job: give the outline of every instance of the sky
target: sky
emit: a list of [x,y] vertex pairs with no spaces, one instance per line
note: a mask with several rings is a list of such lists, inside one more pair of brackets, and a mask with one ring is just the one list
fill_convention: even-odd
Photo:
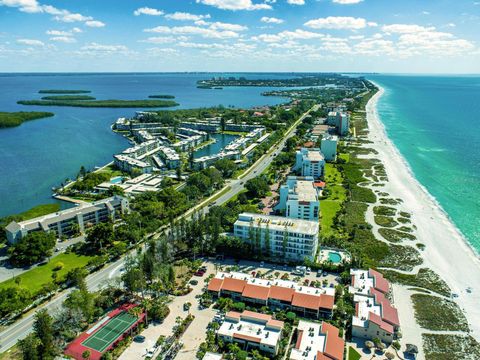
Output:
[[453,73],[480,74],[480,0],[27,0],[0,0],[0,72],[148,72],[194,71],[231,72],[235,71],[324,72]]

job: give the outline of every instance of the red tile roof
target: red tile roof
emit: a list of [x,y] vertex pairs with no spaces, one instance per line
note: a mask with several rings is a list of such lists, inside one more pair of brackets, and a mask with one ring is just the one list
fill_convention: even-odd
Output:
[[300,293],[295,293],[292,300],[292,306],[300,307],[305,308],[311,309],[318,310],[320,306],[320,297],[315,295]]
[[376,324],[382,329],[387,332],[393,334],[394,330],[393,326],[382,320],[381,317],[372,312],[370,312],[369,315],[369,321],[371,321]]
[[296,343],[295,348],[298,349],[300,348],[301,343],[303,335],[303,330],[298,330],[297,340]]
[[233,292],[242,293],[247,283],[247,281],[233,278],[225,278],[223,281],[222,290],[230,291]]
[[382,319],[387,322],[394,326],[400,326],[399,320],[398,313],[397,309],[392,306],[389,300],[385,297],[383,293],[372,288],[368,292],[375,297],[376,303],[381,304],[382,308]]
[[294,289],[290,288],[281,287],[273,285],[272,287],[271,285],[269,297],[273,299],[291,302],[295,291]]
[[368,274],[369,272],[369,276],[374,278],[374,288],[384,293],[388,293],[390,288],[390,285],[388,281],[384,278],[382,274],[375,270],[371,269],[369,269]]
[[259,343],[261,342],[261,338],[250,336],[238,333],[233,333],[233,337],[237,339],[246,340],[246,341]]
[[334,296],[326,295],[322,295],[321,294],[320,299],[319,307],[323,309],[327,309],[332,310],[334,305]]
[[223,279],[215,278],[214,278],[210,280],[210,281],[207,288],[209,292],[210,291],[219,292],[222,287],[223,281]]
[[270,288],[268,287],[255,285],[251,284],[247,284],[244,288],[243,291],[242,296],[248,298],[264,300],[268,300],[269,296]]
[[263,314],[247,310],[246,310],[242,313],[240,313],[240,316],[243,317],[248,317],[257,319],[262,320],[266,322],[270,321],[272,318],[272,316],[271,315]]
[[336,360],[343,360],[345,344],[344,340],[339,336],[339,329],[332,325],[324,322],[322,324],[322,332],[327,334],[324,352],[329,358]]

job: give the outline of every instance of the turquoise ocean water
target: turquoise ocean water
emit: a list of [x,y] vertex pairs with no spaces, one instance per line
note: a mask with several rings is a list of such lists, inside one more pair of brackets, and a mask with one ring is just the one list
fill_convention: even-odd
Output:
[[[123,137],[112,132],[110,126],[119,116],[131,117],[137,109],[122,109],[24,106],[16,104],[19,99],[40,99],[39,89],[77,89],[92,90],[92,95],[100,99],[143,99],[152,94],[170,94],[175,96],[180,108],[196,108],[222,105],[248,108],[253,106],[282,103],[288,99],[275,97],[265,97],[260,94],[267,88],[232,87],[221,90],[196,89],[197,80],[210,78],[214,76],[245,76],[249,78],[285,78],[286,74],[229,74],[171,73],[155,74],[141,73],[139,74],[0,74],[0,111],[49,111],[56,113],[54,117],[27,122],[18,127],[0,130],[0,217],[24,211],[36,205],[56,201],[51,198],[51,188],[58,185],[68,177],[74,177],[82,164],[89,169],[112,161],[112,155],[130,146]],[[232,137],[228,135],[219,139],[217,143],[198,151],[198,156],[214,152]]]
[[366,77],[385,88],[385,93],[378,102],[378,112],[389,136],[409,164],[415,176],[438,202],[476,250],[480,252],[480,80],[479,76],[452,77],[426,76],[400,76],[374,75]]

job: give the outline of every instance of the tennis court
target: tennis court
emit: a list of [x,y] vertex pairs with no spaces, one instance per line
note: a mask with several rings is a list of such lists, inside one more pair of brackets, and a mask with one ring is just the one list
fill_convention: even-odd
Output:
[[138,319],[137,317],[126,312],[123,312],[113,318],[105,325],[98,331],[84,341],[83,341],[82,345],[97,351],[101,353],[126,332]]

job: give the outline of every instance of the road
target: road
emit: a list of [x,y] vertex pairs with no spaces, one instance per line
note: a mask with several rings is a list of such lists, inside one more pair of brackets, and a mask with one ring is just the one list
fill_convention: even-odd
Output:
[[[296,128],[310,111],[318,109],[318,104],[302,115],[289,129],[282,140],[258,160],[238,179],[230,180],[227,184],[230,188],[226,191],[214,201],[209,203],[214,205],[221,205],[240,192],[244,189],[244,183],[262,173],[268,167],[284,146],[287,139],[293,136]],[[26,314],[20,319],[0,333],[0,352],[4,352],[14,346],[18,340],[25,338],[32,330],[35,312],[41,309],[47,309],[50,314],[54,314],[61,306],[63,302],[71,291],[71,289],[67,289],[56,296],[46,304],[40,306]],[[88,276],[86,280],[89,290],[96,290],[102,287],[108,280],[120,275],[120,271],[126,258],[124,257]],[[209,204],[208,199],[194,209],[202,208],[205,213],[210,209],[205,204]],[[192,211],[186,213],[184,216],[189,216]]]

